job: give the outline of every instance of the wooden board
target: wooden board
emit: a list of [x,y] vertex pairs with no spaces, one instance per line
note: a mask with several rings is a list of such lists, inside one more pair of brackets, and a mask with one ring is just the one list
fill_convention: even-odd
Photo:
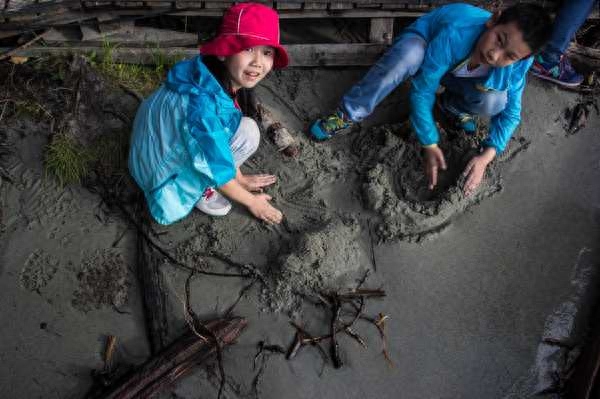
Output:
[[[343,66],[368,66],[373,64],[381,55],[386,48],[384,44],[303,44],[299,45],[286,45],[291,60],[290,67]],[[83,54],[102,54],[102,46],[52,47],[46,47],[30,47],[17,51],[12,55],[31,57],[52,55]],[[157,49],[148,48],[120,47],[112,49],[111,54],[115,62],[142,64],[151,64],[155,58]],[[181,47],[172,47],[159,50],[167,57],[181,57],[190,58],[196,56],[198,52],[197,48]],[[0,48],[0,54],[10,50],[6,48]]]

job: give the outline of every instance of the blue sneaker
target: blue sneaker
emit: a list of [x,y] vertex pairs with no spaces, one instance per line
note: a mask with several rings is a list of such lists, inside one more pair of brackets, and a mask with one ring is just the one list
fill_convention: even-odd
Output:
[[443,93],[437,103],[439,108],[447,122],[450,124],[450,128],[458,130],[463,130],[467,134],[475,134],[477,130],[477,123],[474,116],[470,114],[458,111],[447,103],[447,97]]
[[531,68],[533,75],[539,78],[553,82],[561,86],[573,88],[578,86],[582,83],[584,79],[583,75],[577,73],[566,56],[561,54],[559,61],[555,62],[552,62],[551,57],[544,58],[543,54],[539,54],[534,57],[534,62]]
[[326,140],[337,134],[344,133],[350,130],[355,123],[345,117],[345,115],[341,110],[337,109],[334,113],[323,118],[315,120],[310,128],[310,132],[314,139],[321,141]]

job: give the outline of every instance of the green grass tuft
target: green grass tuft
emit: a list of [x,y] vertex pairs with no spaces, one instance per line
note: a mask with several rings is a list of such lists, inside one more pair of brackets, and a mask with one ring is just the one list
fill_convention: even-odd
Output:
[[46,171],[54,175],[58,180],[61,186],[74,183],[79,183],[90,173],[90,166],[95,157],[82,146],[77,143],[73,138],[63,133],[59,133],[53,137],[46,150],[46,157],[45,161]]
[[106,38],[103,43],[103,48],[100,62],[95,53],[88,56],[88,61],[108,77],[118,83],[134,90],[145,96],[153,92],[161,83],[165,78],[167,71],[177,62],[184,58],[182,54],[167,55],[158,47],[152,48],[152,65],[127,64],[114,61],[113,52],[118,46],[111,44]]

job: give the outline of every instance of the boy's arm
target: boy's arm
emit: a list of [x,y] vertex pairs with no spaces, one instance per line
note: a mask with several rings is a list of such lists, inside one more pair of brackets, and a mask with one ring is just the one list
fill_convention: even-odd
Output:
[[450,68],[453,63],[451,51],[452,51],[451,40],[450,35],[439,35],[428,43],[427,49],[422,64],[418,73],[413,77],[410,93],[410,120],[414,131],[420,143],[424,146],[430,146],[438,143],[439,139],[439,133],[433,117],[433,109],[436,99],[436,92],[443,76]]
[[527,60],[523,60],[518,71],[514,71],[507,92],[507,103],[505,109],[500,113],[491,119],[490,129],[488,137],[483,143],[483,147],[492,147],[496,150],[496,154],[500,153],[504,150],[514,131],[519,124],[521,119],[521,110],[522,94],[526,84],[526,74],[533,62],[533,56]]

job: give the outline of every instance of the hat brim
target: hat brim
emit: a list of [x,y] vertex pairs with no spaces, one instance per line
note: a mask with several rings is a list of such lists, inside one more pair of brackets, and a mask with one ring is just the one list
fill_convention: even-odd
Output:
[[279,44],[265,38],[258,36],[231,34],[221,34],[212,40],[204,44],[200,48],[200,53],[204,55],[210,55],[227,57],[238,53],[243,50],[257,46],[269,46],[275,48],[275,54],[273,66],[274,69],[280,69],[286,67],[289,63],[289,58],[287,52],[284,47]]

